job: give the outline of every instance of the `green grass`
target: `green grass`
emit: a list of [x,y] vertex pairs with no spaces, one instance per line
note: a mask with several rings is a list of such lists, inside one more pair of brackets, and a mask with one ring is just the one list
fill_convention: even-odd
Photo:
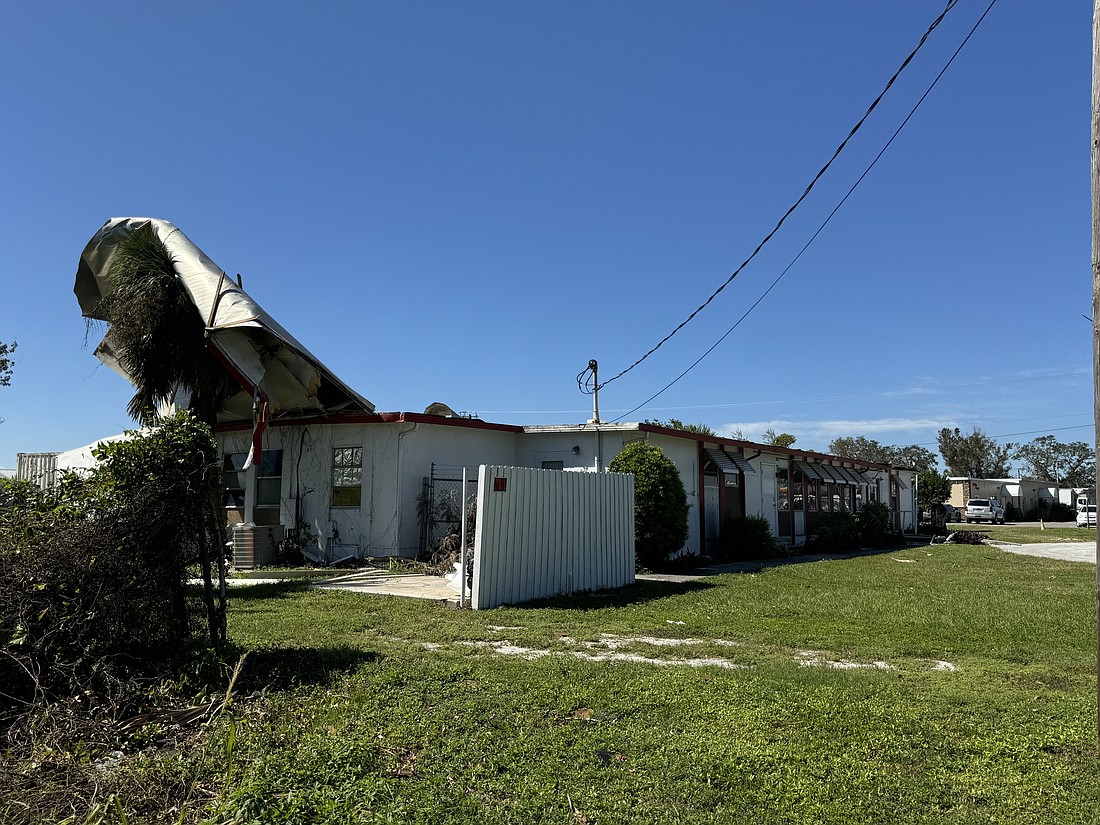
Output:
[[133,756],[100,777],[104,793],[116,792],[131,821],[176,821],[181,800],[185,820],[218,822],[761,823],[1100,823],[1100,756],[1096,745],[1095,570],[1091,566],[1007,554],[985,547],[939,545],[836,561],[794,565],[682,584],[643,582],[634,587],[482,612],[459,611],[417,601],[309,589],[299,583],[234,590],[229,629],[236,650],[249,653],[231,712],[183,747]]

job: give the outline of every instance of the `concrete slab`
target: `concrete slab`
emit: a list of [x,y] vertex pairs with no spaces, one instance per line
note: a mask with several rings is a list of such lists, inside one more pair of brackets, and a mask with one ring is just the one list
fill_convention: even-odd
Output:
[[1097,551],[1095,542],[1073,542],[1022,544],[1012,544],[991,542],[990,544],[1007,552],[1071,561],[1095,564]]
[[312,586],[319,589],[336,589],[376,595],[388,595],[429,600],[457,607],[459,603],[459,595],[443,577],[415,574],[392,574],[376,572],[365,572],[314,582]]

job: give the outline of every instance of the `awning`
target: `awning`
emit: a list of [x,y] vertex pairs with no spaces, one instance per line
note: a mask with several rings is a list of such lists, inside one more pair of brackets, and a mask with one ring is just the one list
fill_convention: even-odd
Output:
[[749,462],[740,455],[727,453],[721,450],[709,449],[704,450],[708,458],[725,474],[736,474],[740,473],[749,474],[755,474],[755,471]]
[[857,472],[850,468],[844,467],[833,467],[833,471],[839,471],[845,478],[847,483],[850,483],[856,485],[862,485],[867,483]]
[[831,478],[823,474],[820,469],[820,465],[810,463],[796,462],[798,468],[802,470],[805,476],[814,480],[830,482]]

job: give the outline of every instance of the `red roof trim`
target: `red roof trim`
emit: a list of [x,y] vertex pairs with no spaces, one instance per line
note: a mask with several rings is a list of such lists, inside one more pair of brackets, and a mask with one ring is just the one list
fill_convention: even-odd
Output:
[[[268,427],[320,425],[406,423],[419,423],[475,429],[516,433],[523,433],[523,427],[483,421],[479,419],[457,418],[405,412],[385,412],[371,414],[357,413],[342,415],[338,414],[277,418],[270,421]],[[228,432],[252,429],[252,422],[222,423],[215,428],[219,432]]]
[[754,450],[783,455],[796,459],[813,460],[819,463],[838,462],[853,464],[868,468],[886,470],[890,469],[888,465],[878,464],[857,459],[809,451],[805,451],[727,438],[715,435],[706,435],[645,423],[638,423],[639,430],[656,434],[692,440],[701,443],[715,443],[721,446],[732,446],[744,450]]

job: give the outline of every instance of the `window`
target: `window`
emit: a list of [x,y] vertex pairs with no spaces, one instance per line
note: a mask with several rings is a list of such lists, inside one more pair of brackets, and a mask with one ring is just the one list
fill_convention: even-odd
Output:
[[806,508],[807,512],[816,512],[818,509],[817,498],[818,500],[818,487],[819,483],[817,479],[807,478],[806,481],[807,490],[806,497]]
[[778,502],[778,510],[784,512],[790,510],[790,493],[788,481],[788,468],[777,468],[776,475]]
[[804,499],[803,501],[805,479],[803,473],[800,469],[794,469],[791,474],[792,478],[791,486],[793,499],[793,510],[801,512],[804,508]]
[[246,453],[225,454],[223,464],[224,479],[226,491],[224,503],[226,507],[237,508],[244,508],[244,493],[246,471],[242,468],[247,457]]
[[261,462],[257,467],[257,507],[278,507],[280,502],[282,483],[282,450],[264,450],[262,454]]
[[363,451],[361,447],[334,448],[333,459],[332,495],[331,507],[361,507],[362,487],[362,473]]
[[849,485],[844,488],[845,496],[845,506],[847,510],[852,511],[855,509],[854,504],[854,488]]
[[[256,469],[257,486],[256,507],[278,507],[280,502],[282,479],[282,450],[264,450],[259,464]],[[245,504],[245,488],[247,472],[244,468],[248,453],[234,453],[224,455],[223,465],[226,493],[224,506],[234,508],[243,508]]]
[[560,460],[545,460],[541,462],[541,469],[546,470],[564,470],[564,461]]

